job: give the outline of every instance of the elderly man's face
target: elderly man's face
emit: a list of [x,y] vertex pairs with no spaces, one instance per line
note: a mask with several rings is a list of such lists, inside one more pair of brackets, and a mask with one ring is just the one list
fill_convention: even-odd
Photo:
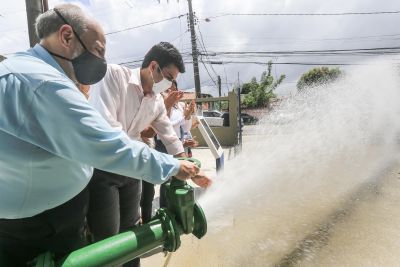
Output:
[[89,51],[95,55],[101,58],[105,58],[106,41],[104,33],[100,25],[94,22],[93,22],[88,25],[88,30],[85,32],[80,36],[79,36]]
[[105,44],[106,42],[104,33],[101,27],[96,21],[87,19],[86,29],[83,33],[78,35],[76,31],[64,17],[56,7],[54,11],[64,23],[57,32],[41,40],[41,44],[48,50],[50,54],[58,58],[58,61],[63,69],[72,80],[84,85],[90,85],[98,82],[105,76],[107,69],[107,64],[104,58],[105,54]]

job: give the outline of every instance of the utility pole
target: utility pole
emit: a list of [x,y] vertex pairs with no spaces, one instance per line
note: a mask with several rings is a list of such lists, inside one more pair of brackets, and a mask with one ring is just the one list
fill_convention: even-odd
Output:
[[37,43],[39,42],[39,39],[35,31],[35,22],[37,17],[44,12],[48,10],[48,1],[46,0],[25,0],[26,6],[27,19],[28,25],[29,39],[30,43],[30,47],[32,47]]
[[194,20],[194,16],[192,6],[192,0],[188,0],[188,4],[189,12],[188,17],[189,27],[191,34],[192,54],[193,62],[194,78],[195,86],[196,98],[200,98],[201,96],[200,79],[199,74],[198,57],[198,53],[196,41],[196,35],[194,25],[195,24]]
[[221,78],[219,74],[217,77],[218,88],[219,96],[220,98],[221,96]]
[[240,83],[239,72],[238,73],[238,80],[237,95],[237,99],[238,103],[237,112],[238,126],[239,130],[238,135],[238,149],[240,153],[242,149],[242,130],[243,124],[242,126],[241,111],[241,87]]
[[[219,96],[220,98],[221,96],[221,78],[219,74],[217,77],[218,90]],[[222,110],[222,101],[219,101],[219,110]]]

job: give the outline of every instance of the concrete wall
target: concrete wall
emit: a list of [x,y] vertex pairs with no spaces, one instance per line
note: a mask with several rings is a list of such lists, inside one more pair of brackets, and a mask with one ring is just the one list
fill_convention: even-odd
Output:
[[[229,126],[225,127],[224,126],[218,127],[210,127],[213,132],[221,145],[224,146],[234,146],[237,142],[238,127],[237,122],[238,106],[237,95],[233,92],[229,92],[228,97],[206,98],[196,99],[196,103],[210,102],[227,101],[229,102]],[[207,146],[207,145],[199,130],[197,128],[191,130],[192,136],[195,136],[199,143],[199,146]]]

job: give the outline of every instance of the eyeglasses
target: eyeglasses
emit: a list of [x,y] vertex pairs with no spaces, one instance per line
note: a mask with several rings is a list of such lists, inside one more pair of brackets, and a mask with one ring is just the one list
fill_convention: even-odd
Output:
[[163,77],[164,78],[173,83],[176,84],[176,81],[173,77],[173,75],[166,71],[165,71],[167,75],[165,75],[164,76],[163,71],[160,67],[161,66],[158,66],[159,70],[160,70],[161,74]]

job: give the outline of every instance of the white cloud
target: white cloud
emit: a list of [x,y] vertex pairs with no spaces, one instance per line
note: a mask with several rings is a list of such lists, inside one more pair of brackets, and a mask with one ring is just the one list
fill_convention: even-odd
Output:
[[[256,51],[336,49],[398,46],[400,32],[397,28],[400,21],[400,15],[316,16],[228,16],[210,19],[210,22],[205,22],[205,18],[228,13],[315,13],[393,11],[400,10],[400,3],[395,0],[380,1],[370,0],[347,0],[327,1],[305,0],[268,1],[262,0],[234,0],[226,1],[198,0],[193,2],[193,7],[199,19],[199,24],[207,51],[240,51],[249,50]],[[107,57],[110,62],[117,63],[142,58],[150,47],[160,41],[172,41],[182,53],[186,53],[185,59],[191,62],[191,57],[187,54],[191,52],[190,35],[184,33],[187,29],[186,17],[106,36],[108,37]],[[172,17],[188,12],[187,1],[161,0],[160,4],[155,0],[90,0],[90,6],[87,7],[91,14],[99,20],[106,32],[114,31]],[[7,12],[24,11],[24,1],[5,1],[0,12],[5,18],[0,17],[0,32],[4,31],[1,38],[0,53],[23,50],[28,47],[26,28],[25,13],[19,14],[18,20],[11,16],[7,19]],[[247,65],[228,64],[224,66],[214,65],[215,72],[222,76],[223,84],[228,77],[228,83],[236,81],[239,72],[241,81],[247,81],[253,76],[259,77],[265,66],[245,64]],[[296,81],[299,75],[312,67],[275,65],[274,73],[287,75],[287,82]],[[280,62],[297,61],[330,62],[349,61],[349,58],[271,58]],[[187,88],[193,87],[193,67],[187,63],[187,71],[179,80],[179,84]],[[206,85],[213,84],[201,63],[201,81]],[[398,36],[390,36],[379,38],[354,38],[361,36],[372,36],[398,33]],[[50,7],[63,1],[49,0]],[[267,61],[267,58],[254,58],[254,61]],[[216,81],[215,75],[208,65],[210,73]]]

